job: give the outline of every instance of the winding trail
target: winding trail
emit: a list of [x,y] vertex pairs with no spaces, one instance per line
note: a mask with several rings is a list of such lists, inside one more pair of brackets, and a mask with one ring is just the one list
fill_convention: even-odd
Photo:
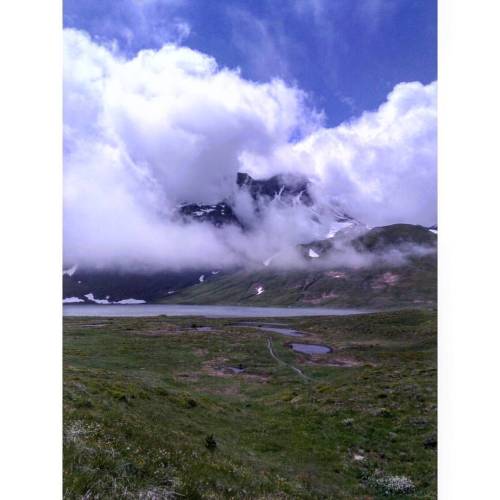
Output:
[[311,379],[304,374],[300,369],[292,365],[290,365],[286,363],[279,358],[277,356],[274,351],[272,346],[272,342],[271,338],[267,338],[267,346],[270,354],[272,358],[276,360],[279,364],[286,366],[290,368],[294,371],[307,382],[311,380]]

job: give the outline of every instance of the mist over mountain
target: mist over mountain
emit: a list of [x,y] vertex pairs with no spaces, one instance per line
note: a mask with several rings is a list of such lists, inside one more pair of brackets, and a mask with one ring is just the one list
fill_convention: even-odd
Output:
[[347,226],[370,227],[400,223],[419,224],[428,227],[436,223],[436,84],[400,83],[390,92],[384,104],[334,128],[325,128],[322,113],[309,107],[305,92],[277,78],[263,84],[244,79],[238,70],[218,66],[213,58],[200,52],[170,43],[157,50],[143,50],[127,59],[109,46],[100,45],[83,32],[66,28],[64,38],[64,269],[77,265],[80,270],[118,270],[130,272],[152,272],[250,268],[269,261],[269,265],[294,268],[303,265],[297,246],[326,239]]
[[[337,230],[333,236],[288,248],[273,255],[264,261],[241,264],[215,269],[205,266],[186,270],[118,269],[85,270],[75,266],[63,272],[63,295],[67,303],[95,303],[102,304],[147,302],[252,304],[271,305],[330,305],[350,307],[360,305],[369,305],[382,307],[397,306],[434,306],[436,301],[436,252],[437,238],[435,230],[416,225],[398,224],[370,229],[355,220],[344,216],[336,222],[343,228]],[[216,227],[236,225],[245,230],[228,205],[224,202],[214,206],[199,207],[187,215],[180,206],[183,216],[210,222]]]

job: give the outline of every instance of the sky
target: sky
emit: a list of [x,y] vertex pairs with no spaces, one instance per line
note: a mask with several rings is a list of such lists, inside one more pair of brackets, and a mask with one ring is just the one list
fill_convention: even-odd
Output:
[[175,42],[213,56],[220,66],[241,69],[242,77],[261,83],[277,77],[306,91],[314,107],[325,112],[327,126],[334,126],[351,117],[378,107],[397,83],[416,81],[426,84],[437,79],[437,0],[221,0],[64,0],[64,26],[87,31],[95,39],[104,42],[115,41],[121,52],[130,56],[142,49],[157,49],[167,42]]
[[187,202],[214,203],[231,197],[241,218],[251,217],[244,194],[235,191],[236,172],[244,171],[259,179],[285,173],[309,178],[317,204],[322,210],[334,203],[370,227],[401,222],[429,225],[436,223],[436,93],[435,3],[426,1],[332,0],[197,2],[190,0],[141,0],[64,2],[64,262],[103,267],[132,265],[175,268],[238,265],[249,260],[260,262],[297,244],[326,237],[329,222],[312,226],[304,208],[270,206],[253,231],[243,233],[234,226],[216,230],[208,224],[185,224],[176,217],[176,206]]

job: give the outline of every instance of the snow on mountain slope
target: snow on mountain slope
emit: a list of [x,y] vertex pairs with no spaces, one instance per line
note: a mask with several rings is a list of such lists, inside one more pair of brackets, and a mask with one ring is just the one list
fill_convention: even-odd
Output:
[[238,214],[237,205],[237,198],[245,194],[249,195],[252,205],[251,210],[254,223],[265,216],[270,209],[300,207],[307,213],[308,211],[311,226],[325,226],[323,237],[332,237],[338,231],[360,223],[348,215],[335,201],[330,204],[319,204],[314,198],[312,193],[311,184],[306,178],[292,175],[277,175],[267,179],[256,180],[246,173],[238,173],[235,185],[235,191],[233,196],[218,203],[210,205],[194,203],[179,205],[178,212],[185,222],[208,222],[217,227],[229,225],[234,225],[245,231],[251,230],[247,220],[242,220]]
[[68,297],[63,299],[63,304],[80,303],[85,302],[84,300],[77,297]]
[[70,268],[66,270],[63,270],[63,275],[71,276],[75,273],[77,269],[77,265],[75,265]]
[[[299,245],[303,261],[302,267],[287,269],[274,265],[261,263],[261,268],[224,270],[215,275],[209,269],[182,273],[161,273],[145,275],[129,275],[122,273],[85,273],[79,270],[72,276],[65,275],[64,303],[125,304],[137,304],[147,302],[184,303],[189,304],[242,303],[266,305],[333,305],[345,307],[363,306],[392,307],[398,306],[427,307],[435,304],[436,290],[436,235],[426,227],[404,224],[397,224],[364,231],[345,241],[341,231],[335,237]],[[356,261],[356,266],[334,262],[337,255],[341,256],[346,247],[367,261]],[[278,253],[272,257],[278,261],[284,257]]]

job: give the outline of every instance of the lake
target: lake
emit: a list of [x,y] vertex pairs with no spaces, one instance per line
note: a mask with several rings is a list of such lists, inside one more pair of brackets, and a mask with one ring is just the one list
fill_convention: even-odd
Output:
[[375,311],[366,309],[313,308],[289,307],[258,307],[211,305],[177,305],[151,304],[129,305],[102,305],[84,304],[72,305],[63,305],[63,316],[107,317],[138,317],[163,315],[170,316],[192,316],[215,317],[288,317],[311,316],[337,316],[370,313]]

